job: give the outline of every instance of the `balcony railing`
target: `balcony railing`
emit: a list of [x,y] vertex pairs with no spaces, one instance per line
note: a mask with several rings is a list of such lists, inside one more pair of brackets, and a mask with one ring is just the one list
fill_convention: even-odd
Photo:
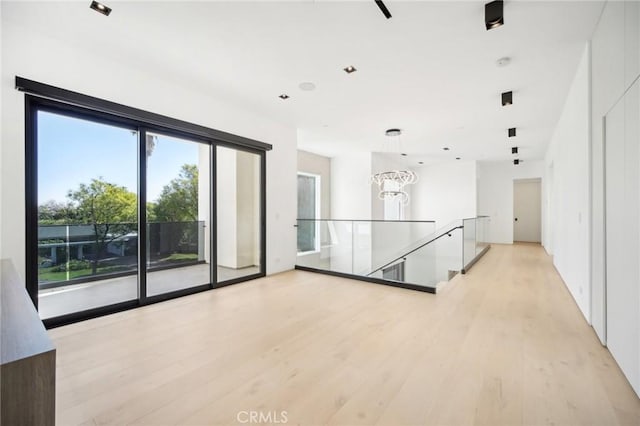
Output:
[[[38,240],[39,282],[40,288],[48,288],[138,273],[138,223],[113,223],[111,224],[40,225],[38,229]],[[153,222],[147,224],[148,253],[147,266],[149,271],[197,264],[205,261],[205,221],[189,221],[187,222]]]

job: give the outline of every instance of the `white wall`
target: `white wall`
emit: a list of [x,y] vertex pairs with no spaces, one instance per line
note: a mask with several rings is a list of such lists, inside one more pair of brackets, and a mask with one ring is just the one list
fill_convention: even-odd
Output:
[[[624,105],[628,100],[625,95],[640,74],[640,4],[635,1],[609,1],[606,5],[591,42],[591,92],[592,96],[591,113],[591,209],[591,318],[593,327],[603,343],[607,343],[614,357],[638,394],[640,393],[640,304],[638,288],[637,275],[631,271],[623,276],[606,275],[608,270],[605,252],[611,256],[611,252],[627,254],[637,248],[637,236],[632,231],[637,229],[637,224],[630,222],[624,239],[616,238],[616,229],[607,229],[605,225],[605,204],[614,213],[623,212],[626,216],[629,207],[612,193],[605,197],[605,147],[603,118],[616,110],[606,128],[606,134],[612,137],[616,134],[621,135],[626,146],[627,129],[637,128],[640,117],[627,117],[626,113],[639,105]],[[639,184],[627,179],[638,171],[638,160],[620,157],[620,170],[611,169],[611,162],[607,173],[611,179],[618,173],[625,184]],[[608,298],[606,292],[628,285],[631,280],[634,294],[628,294],[624,297]],[[608,324],[608,311],[614,315],[622,311],[631,314],[624,322],[617,322],[615,329],[611,330],[612,324]],[[622,346],[614,342],[624,335]],[[605,251],[606,242],[615,246]],[[622,120],[613,120],[616,113]],[[638,268],[636,258],[632,267]],[[637,150],[637,136],[633,146]],[[626,306],[616,306],[621,302]],[[625,305],[633,302],[633,307]]]
[[297,151],[297,171],[321,176],[320,177],[321,193],[320,207],[322,219],[331,219],[331,160],[330,158],[315,154],[300,150]]
[[[0,259],[4,259],[5,257],[3,250],[3,228],[2,223],[4,223],[3,217],[4,205],[4,201],[3,192],[4,186],[2,183],[2,176],[0,173]],[[3,7],[3,2],[0,2],[0,49],[3,42],[2,32],[1,23],[2,25]],[[3,96],[4,90],[0,87],[0,118],[3,116]],[[3,156],[2,139],[0,139],[0,166],[4,165],[3,164]],[[4,55],[0,53],[0,71],[3,70],[3,65],[4,61],[3,59]],[[2,136],[1,130],[2,126],[2,120],[0,119],[0,137]],[[1,79],[1,73],[0,76]]]
[[[331,159],[331,218],[347,220],[371,220],[371,185],[370,181],[371,171],[371,153],[349,153]],[[331,266],[334,270],[352,273],[360,273],[371,269],[371,233],[366,231],[368,224],[362,223],[357,223],[352,227],[351,223],[337,223],[336,230],[341,236],[340,245],[330,248]],[[351,241],[356,245],[357,249],[352,250]]]
[[[392,170],[404,170],[408,168],[392,154],[384,153],[351,153],[331,159],[331,167],[332,187],[331,191],[332,207],[332,219],[343,219],[383,220],[384,216],[384,202],[378,198],[379,187],[370,182],[371,174]],[[403,224],[373,222],[375,223],[355,223],[353,241],[357,248],[353,259],[345,259],[336,255],[337,247],[330,252],[334,257],[331,265],[343,271],[348,270],[352,265],[355,273],[367,272],[391,260],[417,238],[425,237],[433,231],[432,224],[414,224],[410,226]],[[419,197],[415,192],[415,185],[410,185],[404,188],[411,196],[410,204],[406,208],[405,219],[411,217],[409,210]]]
[[[399,170],[412,170],[400,161],[399,154],[385,153],[372,153],[371,164],[371,174],[375,174],[388,171]],[[385,220],[385,202],[379,198],[380,189],[378,185],[370,184],[371,196],[371,219],[376,220]],[[411,201],[412,195],[415,185],[406,185],[403,190],[409,195]],[[404,212],[403,220],[411,220],[411,215],[410,208],[404,207],[403,214]]]
[[237,190],[237,151],[224,147],[220,147],[216,153],[216,181],[226,183],[222,187],[215,192],[217,209],[217,246],[221,248],[217,250],[217,263],[221,266],[231,268],[237,268],[238,237],[237,239],[238,220],[237,207],[239,194]]
[[[513,183],[515,179],[543,178],[544,186],[544,162],[539,160],[526,160],[515,166],[511,161],[500,161],[494,162],[482,161],[478,162],[477,170],[478,188],[478,215],[490,215],[487,242],[509,244],[513,243]],[[543,201],[543,213],[545,209]],[[543,214],[543,225],[545,219]]]
[[421,167],[416,169],[419,179],[412,189],[411,216],[413,220],[436,220],[436,228],[442,227],[456,220],[475,217],[477,205],[476,161],[457,161],[453,163],[447,163]]
[[355,219],[370,220],[372,216],[371,207],[371,184],[370,180],[371,172],[371,153],[349,153],[342,156],[333,157],[331,160],[331,219]]
[[606,341],[605,322],[605,263],[604,196],[604,174],[603,118],[612,108],[640,73],[640,32],[639,28],[640,14],[638,1],[608,1],[591,41],[591,94],[592,98],[591,111],[591,186],[592,190],[591,197],[592,218],[591,223],[591,289],[592,293],[591,312],[592,325],[603,343]]
[[2,93],[2,126],[1,135],[2,157],[1,171],[2,203],[1,244],[3,256],[12,259],[20,273],[24,273],[25,264],[24,253],[24,95],[14,89],[14,77],[17,75],[67,89],[94,96],[273,144],[273,150],[267,154],[267,273],[271,274],[292,268],[295,263],[295,225],[296,199],[290,195],[296,192],[296,129],[278,123],[239,107],[218,101],[214,93],[188,90],[182,87],[169,75],[165,75],[151,64],[106,55],[98,49],[91,51],[61,42],[30,27],[27,17],[31,8],[39,7],[36,2],[2,3],[2,72],[0,81]]
[[639,209],[640,179],[640,80],[637,80],[606,116],[605,129],[605,178],[606,280],[606,344],[618,364],[636,391],[640,396],[640,266],[640,213]]
[[259,265],[259,246],[260,239],[259,235],[260,213],[260,158],[255,154],[238,150],[237,155],[237,199],[236,212],[238,220],[237,225],[237,267],[241,268]]
[[[412,220],[435,220],[435,230],[445,231],[442,228],[456,222],[458,226],[463,218],[471,218],[476,216],[477,198],[476,161],[457,161],[447,163],[420,167],[415,170],[420,178],[412,190],[412,198],[410,206]],[[435,261],[421,272],[431,275],[430,280],[442,281],[446,280],[449,270],[460,271],[463,267],[461,247],[463,236],[462,230],[455,230],[451,238],[441,238],[429,248]]]
[[554,254],[554,264],[587,321],[590,322],[591,300],[589,281],[589,222],[589,164],[590,118],[589,100],[590,88],[590,47],[586,45],[561,115],[547,150],[545,162],[548,177],[544,183],[546,196],[546,223],[543,243],[549,252]]
[[[546,185],[549,202],[546,209],[548,218],[544,241],[548,250],[554,254],[554,262],[585,317],[590,322],[602,342],[606,344],[636,392],[640,394],[640,297],[637,260],[640,218],[637,208],[640,163],[638,156],[640,117],[640,97],[637,86],[631,86],[640,74],[640,3],[636,1],[608,1],[590,43],[585,50],[546,156],[546,170],[549,178]],[[602,125],[606,116],[606,128]],[[609,213],[605,216],[605,204]]]

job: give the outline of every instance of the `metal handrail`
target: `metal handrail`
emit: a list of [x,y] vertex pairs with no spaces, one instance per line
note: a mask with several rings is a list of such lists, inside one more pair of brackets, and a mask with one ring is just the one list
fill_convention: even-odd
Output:
[[311,221],[334,222],[381,222],[404,223],[435,223],[435,220],[381,220],[359,219],[316,219],[302,218],[298,218],[297,221]]
[[450,234],[457,229],[461,229],[465,226],[459,225],[444,232],[421,245],[409,251],[380,267],[367,274],[369,276],[381,270],[390,266],[400,260],[405,258],[409,255],[431,243],[437,240],[445,235],[451,236]]

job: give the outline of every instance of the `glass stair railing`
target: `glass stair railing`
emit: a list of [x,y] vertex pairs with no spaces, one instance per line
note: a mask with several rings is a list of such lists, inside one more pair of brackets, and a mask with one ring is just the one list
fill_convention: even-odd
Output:
[[439,285],[447,281],[458,272],[464,273],[488,248],[485,235],[489,217],[479,217],[455,221],[436,230],[434,221],[393,221],[331,220],[298,219],[298,255],[296,265],[297,269],[347,276],[357,279],[435,293]]

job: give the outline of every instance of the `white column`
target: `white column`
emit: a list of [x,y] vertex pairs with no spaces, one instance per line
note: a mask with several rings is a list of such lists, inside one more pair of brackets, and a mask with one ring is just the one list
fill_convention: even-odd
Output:
[[217,147],[217,154],[216,168],[217,184],[216,191],[217,203],[217,249],[218,265],[230,268],[237,268],[237,163],[237,151],[229,148]]
[[199,228],[198,239],[198,260],[203,261],[210,262],[210,239],[209,237],[211,230],[210,193],[211,195],[210,174],[210,146],[203,144],[199,144],[198,167],[198,221],[204,222],[204,231],[202,234]]

